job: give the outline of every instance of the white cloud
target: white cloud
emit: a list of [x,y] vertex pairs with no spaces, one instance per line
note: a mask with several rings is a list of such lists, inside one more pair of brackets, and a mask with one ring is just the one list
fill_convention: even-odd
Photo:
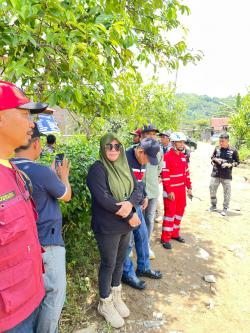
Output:
[[[221,96],[234,95],[239,92],[245,94],[250,83],[250,21],[249,17],[250,9],[250,0],[186,0],[185,3],[190,7],[192,12],[190,16],[184,19],[184,23],[189,29],[187,40],[189,48],[200,49],[204,52],[204,58],[197,66],[189,65],[179,69],[177,85],[179,92],[189,92],[214,96]],[[164,80],[165,74],[160,75],[160,81]]]

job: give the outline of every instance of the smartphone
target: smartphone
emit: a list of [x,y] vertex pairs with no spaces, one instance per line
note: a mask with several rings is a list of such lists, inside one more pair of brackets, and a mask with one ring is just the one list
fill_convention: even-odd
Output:
[[60,165],[62,165],[62,162],[64,158],[64,153],[60,153],[56,154],[55,160],[55,164],[56,168]]

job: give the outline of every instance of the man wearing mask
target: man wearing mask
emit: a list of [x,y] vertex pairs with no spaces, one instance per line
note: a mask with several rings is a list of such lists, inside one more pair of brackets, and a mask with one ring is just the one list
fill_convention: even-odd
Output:
[[213,168],[211,176],[210,189],[210,194],[211,204],[210,211],[216,211],[217,207],[217,200],[216,196],[219,185],[222,184],[224,193],[223,209],[221,213],[222,216],[226,216],[230,201],[231,195],[232,168],[237,166],[240,162],[237,150],[229,145],[229,135],[226,133],[222,133],[219,138],[219,147],[216,147],[211,158]]
[[184,244],[185,240],[180,235],[180,225],[183,217],[186,204],[186,189],[189,197],[192,198],[192,187],[190,179],[188,164],[185,156],[182,151],[183,151],[186,138],[183,133],[176,132],[171,134],[170,140],[171,140],[173,147],[168,153],[164,155],[164,165],[162,173],[164,208],[164,215],[161,239],[162,244],[165,249],[171,249],[172,247],[170,241],[173,239]]
[[25,180],[27,176],[20,172],[9,160],[18,146],[28,144],[32,134],[34,125],[30,117],[30,114],[42,112],[47,108],[48,104],[31,102],[23,93],[22,91],[13,84],[5,81],[0,81],[0,297],[0,332],[11,333],[31,333],[35,332],[36,317],[39,306],[44,296],[44,289],[42,273],[42,262],[41,247],[38,238],[36,224],[37,214],[31,196],[31,188],[27,186]]

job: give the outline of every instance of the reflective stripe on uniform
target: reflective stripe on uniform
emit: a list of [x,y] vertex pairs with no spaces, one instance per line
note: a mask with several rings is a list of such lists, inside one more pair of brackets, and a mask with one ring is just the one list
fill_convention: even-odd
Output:
[[170,221],[170,222],[174,221],[174,217],[170,217],[164,216],[163,220],[166,221]]
[[175,215],[175,219],[180,220],[181,221],[183,216]]
[[180,226],[178,225],[174,225],[173,228],[176,229],[180,229]]
[[162,227],[162,231],[173,231],[173,228],[169,227]]
[[166,181],[171,179],[170,178],[163,178],[162,181]]
[[171,187],[175,187],[184,185],[184,182],[176,184],[170,184]]
[[174,175],[170,175],[170,178],[174,178],[183,176],[183,174],[178,174]]

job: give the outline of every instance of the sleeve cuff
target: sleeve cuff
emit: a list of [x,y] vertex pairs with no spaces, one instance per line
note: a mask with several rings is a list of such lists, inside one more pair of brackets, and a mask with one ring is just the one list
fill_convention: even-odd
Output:
[[131,219],[133,215],[136,211],[137,210],[133,207],[129,215],[125,218],[123,218],[124,221],[128,223],[130,219]]

